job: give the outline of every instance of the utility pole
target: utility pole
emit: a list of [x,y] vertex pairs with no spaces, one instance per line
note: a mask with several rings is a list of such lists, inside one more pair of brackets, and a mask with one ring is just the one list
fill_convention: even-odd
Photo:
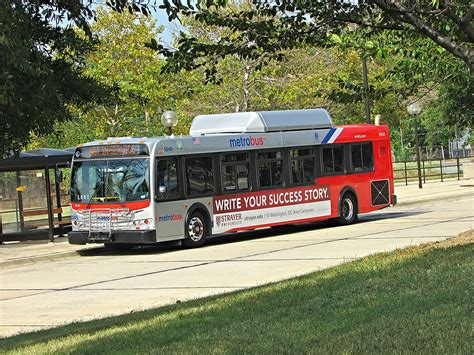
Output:
[[365,109],[366,122],[369,124],[371,123],[370,116],[371,107],[370,109],[369,87],[368,80],[367,62],[365,54],[365,48],[362,48],[362,64],[363,68],[364,88]]

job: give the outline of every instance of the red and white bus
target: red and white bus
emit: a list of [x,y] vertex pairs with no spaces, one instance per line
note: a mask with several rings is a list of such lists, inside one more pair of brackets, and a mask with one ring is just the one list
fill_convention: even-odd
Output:
[[122,137],[87,143],[76,148],[72,166],[71,191],[71,210],[73,229],[69,234],[69,242],[74,244],[103,243],[109,246],[128,246],[178,240],[188,247],[202,246],[208,236],[280,225],[329,220],[344,224],[355,223],[359,214],[381,209],[396,203],[388,126],[369,124],[333,126],[329,113],[323,109],[304,110],[236,113],[197,116],[193,121],[189,136],[168,136],[153,138]]

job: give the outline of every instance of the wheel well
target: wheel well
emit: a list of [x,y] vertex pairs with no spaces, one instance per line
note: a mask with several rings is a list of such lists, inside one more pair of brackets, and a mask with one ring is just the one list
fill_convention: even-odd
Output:
[[359,209],[358,199],[357,195],[353,188],[349,186],[345,187],[345,189],[344,187],[339,196],[338,206],[338,210],[340,214],[342,200],[345,194],[350,194],[354,197],[356,206],[355,205],[357,213]]
[[194,203],[188,210],[185,221],[185,227],[186,229],[186,225],[189,218],[194,212],[198,212],[202,214],[205,218],[206,226],[208,229],[210,235],[212,231],[212,229],[211,220],[209,212],[205,206],[203,204],[199,203]]

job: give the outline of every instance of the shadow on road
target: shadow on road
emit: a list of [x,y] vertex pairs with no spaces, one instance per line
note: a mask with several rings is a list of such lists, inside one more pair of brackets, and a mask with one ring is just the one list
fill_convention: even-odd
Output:
[[[328,228],[336,228],[327,222],[310,222],[293,225],[286,225],[249,231],[245,231],[229,234],[221,235],[209,238],[204,247],[213,245],[228,244],[252,240],[292,234],[301,232],[322,230]],[[166,253],[183,250],[179,242],[165,242],[155,245],[144,245],[138,246],[126,251],[112,251],[102,247],[78,251],[78,254],[84,257],[100,255],[130,255],[145,254]],[[401,212],[396,212],[376,213],[361,215],[358,223],[361,224],[381,220],[393,219],[418,215],[426,213],[429,211],[403,211]]]

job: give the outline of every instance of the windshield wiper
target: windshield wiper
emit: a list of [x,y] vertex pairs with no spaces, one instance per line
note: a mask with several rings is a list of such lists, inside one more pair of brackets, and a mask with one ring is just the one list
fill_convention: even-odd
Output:
[[93,193],[89,199],[86,206],[86,209],[89,209],[90,207],[90,205],[96,197],[97,195],[97,188],[95,188]]

